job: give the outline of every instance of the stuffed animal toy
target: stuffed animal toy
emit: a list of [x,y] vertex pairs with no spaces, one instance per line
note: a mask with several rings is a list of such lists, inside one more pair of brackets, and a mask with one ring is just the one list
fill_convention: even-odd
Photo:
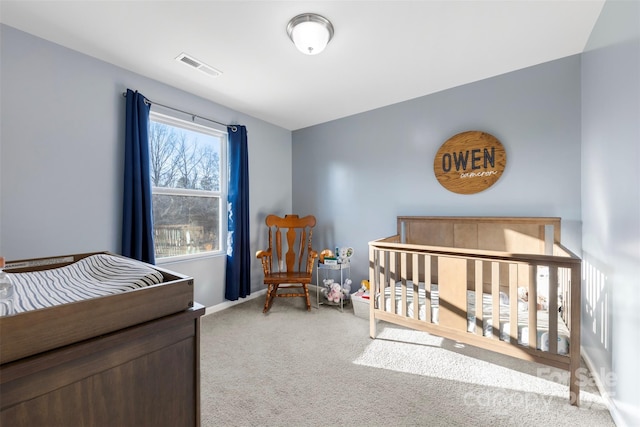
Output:
[[528,292],[526,288],[522,287],[518,287],[517,291],[518,297],[520,300],[524,301],[528,301]]
[[341,287],[339,283],[336,283],[332,281],[328,290],[327,297],[327,298],[330,302],[334,302],[336,303],[340,302],[343,296]]
[[[518,287],[518,306],[520,311],[528,311],[528,293],[527,289],[523,287]],[[546,295],[537,295],[537,310],[548,310],[548,301]]]
[[365,279],[361,281],[361,286],[360,290],[364,292],[365,292],[369,291],[370,285],[368,280]]
[[332,279],[323,279],[324,288],[322,291],[325,297],[331,302],[339,302],[340,292],[340,285]]
[[347,278],[344,283],[342,287],[342,291],[345,295],[346,296],[350,295],[351,287],[352,282],[351,279]]
[[319,261],[320,263],[324,263],[324,258],[327,257],[333,257],[334,255],[332,251],[328,249],[325,249],[321,251],[319,255]]
[[323,279],[324,289],[322,289],[322,291],[326,297],[329,290],[330,290],[334,281],[333,279]]
[[353,254],[353,248],[349,247],[339,247],[341,248],[336,248],[336,254],[338,259],[338,263],[342,264],[350,262],[350,258]]

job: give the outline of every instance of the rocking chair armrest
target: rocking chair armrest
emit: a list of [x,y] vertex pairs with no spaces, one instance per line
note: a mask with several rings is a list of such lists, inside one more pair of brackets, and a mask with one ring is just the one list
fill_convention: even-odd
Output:
[[307,273],[312,273],[314,265],[314,259],[318,257],[318,253],[314,250],[310,250],[308,253],[306,269]]
[[263,272],[265,276],[269,274],[271,274],[272,252],[270,249],[268,250],[260,250],[256,252],[256,256],[261,262],[263,270]]
[[272,254],[271,250],[260,250],[256,252],[256,258],[261,259],[266,257],[270,257]]

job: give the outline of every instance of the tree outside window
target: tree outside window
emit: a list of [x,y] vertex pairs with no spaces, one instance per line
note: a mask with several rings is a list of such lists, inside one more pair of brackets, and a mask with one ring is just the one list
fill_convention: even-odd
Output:
[[226,132],[151,112],[149,136],[154,226],[154,238],[156,258],[163,258],[220,252],[224,241],[223,231],[227,215],[222,203],[226,198],[225,190],[221,177],[226,176],[223,172],[227,137]]

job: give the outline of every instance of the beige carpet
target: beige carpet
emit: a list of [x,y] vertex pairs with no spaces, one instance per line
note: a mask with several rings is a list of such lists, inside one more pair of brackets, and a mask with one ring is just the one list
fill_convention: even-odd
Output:
[[268,315],[263,315],[261,297],[202,318],[201,361],[202,426],[575,426],[614,426],[611,418],[590,377],[585,377],[587,385],[582,391],[582,404],[579,409],[568,404],[567,372],[462,345],[427,334],[384,323],[379,323],[377,340],[368,337],[368,321],[354,316],[350,306],[342,313],[334,307],[324,306],[307,313],[302,298],[277,299]]

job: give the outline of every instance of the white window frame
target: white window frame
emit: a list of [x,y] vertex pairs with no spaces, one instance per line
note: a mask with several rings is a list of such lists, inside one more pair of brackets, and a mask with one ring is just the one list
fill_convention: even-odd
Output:
[[192,117],[192,121],[182,119],[157,112],[158,111],[150,111],[149,120],[171,126],[205,134],[220,138],[221,142],[220,153],[220,191],[213,191],[160,187],[152,187],[152,194],[207,197],[219,197],[219,232],[220,249],[198,253],[156,258],[156,264],[165,264],[182,261],[218,256],[226,255],[227,251],[227,224],[228,220],[227,209],[228,181],[228,157],[227,153],[228,141],[228,133],[226,128],[212,126],[195,123],[196,116]]

